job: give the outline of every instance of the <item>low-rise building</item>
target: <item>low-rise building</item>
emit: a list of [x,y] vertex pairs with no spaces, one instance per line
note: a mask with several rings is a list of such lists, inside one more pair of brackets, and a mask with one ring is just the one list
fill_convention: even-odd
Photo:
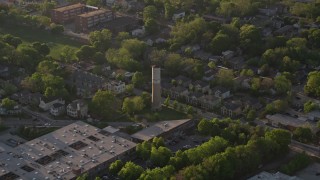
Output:
[[61,98],[54,97],[50,98],[42,97],[40,99],[39,109],[40,108],[45,111],[51,110],[50,109],[53,105],[54,104],[58,103],[61,104],[65,104],[65,101]]
[[230,90],[224,87],[220,86],[216,87],[211,91],[214,93],[215,97],[223,99],[225,99],[231,96],[230,91]]
[[85,11],[86,6],[84,4],[78,3],[76,4],[68,5],[66,6],[57,8],[52,10],[51,15],[51,19],[53,22],[62,24],[73,20],[75,19],[77,15],[84,13]]
[[88,116],[88,105],[82,100],[76,100],[72,102],[73,103],[68,104],[67,109],[67,115],[74,118],[84,118]]
[[0,180],[17,179],[39,179],[43,180],[50,179],[64,179],[66,180],[75,179],[82,174],[88,174],[88,179],[94,179],[99,173],[103,173],[108,166],[117,159],[127,161],[133,157],[132,155],[135,151],[136,143],[131,142],[131,141],[109,133],[90,125],[80,121],[74,123],[50,133],[12,148],[5,145],[6,150],[4,154],[1,150],[0,157],[1,164],[0,169]]
[[54,103],[50,109],[50,113],[54,116],[58,116],[62,115],[65,111],[65,105],[60,103],[55,103],[55,105]]
[[194,126],[194,121],[190,119],[184,119],[180,120],[173,120],[157,122],[157,123],[138,132],[132,135],[131,134],[132,141],[137,142],[149,141],[155,137],[161,137],[166,138],[181,134],[181,130],[182,131],[186,130]]
[[263,171],[263,172],[260,173],[252,177],[247,179],[248,180],[303,180],[295,176],[291,176],[284,174],[280,172],[275,173],[271,173]]
[[87,32],[92,28],[99,24],[104,23],[108,21],[115,19],[114,13],[110,10],[101,9],[93,11],[78,15],[75,22],[76,30],[80,32]]

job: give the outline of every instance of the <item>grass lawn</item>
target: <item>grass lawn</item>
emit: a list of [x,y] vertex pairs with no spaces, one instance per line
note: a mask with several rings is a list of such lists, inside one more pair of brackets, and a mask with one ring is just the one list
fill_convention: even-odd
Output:
[[[162,107],[161,111],[159,111],[155,112],[150,109],[145,109],[142,111],[138,113],[133,116],[129,117],[128,115],[124,115],[118,118],[115,118],[114,121],[121,122],[128,122],[132,121],[139,122],[144,119],[146,119],[151,122],[157,121],[172,120],[184,119],[188,118],[188,115],[185,114],[174,110],[174,109],[169,108],[165,107]],[[138,117],[138,119],[134,118],[137,117]]]
[[52,34],[48,31],[36,28],[34,28],[23,26],[18,26],[6,25],[5,27],[1,26],[0,29],[0,34],[11,34],[15,36],[20,37],[23,41],[25,43],[31,43],[37,41],[43,43],[47,43],[51,50],[50,55],[54,58],[59,58],[59,55],[64,46],[68,46],[73,49],[75,49],[79,48],[82,44],[66,36],[62,35],[54,35]]
[[182,113],[170,108],[164,107],[162,107],[161,111],[155,112],[150,109],[145,109],[139,114],[145,117],[149,120],[153,119],[152,116],[158,116],[158,118],[156,118],[160,121],[167,120],[175,120],[188,118],[188,116],[186,114]]

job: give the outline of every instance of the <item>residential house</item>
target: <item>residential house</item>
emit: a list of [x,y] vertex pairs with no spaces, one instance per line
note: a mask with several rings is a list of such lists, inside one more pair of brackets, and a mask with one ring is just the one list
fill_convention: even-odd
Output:
[[192,89],[198,92],[205,93],[209,93],[211,92],[209,83],[202,81],[198,80],[194,82],[189,85],[189,89]]
[[224,104],[221,108],[221,114],[232,118],[237,117],[242,113],[241,105],[240,103],[232,102],[228,102]]
[[277,14],[277,9],[275,8],[260,8],[258,9],[259,13],[260,13],[267,16],[273,16]]
[[75,88],[77,96],[85,97],[89,97],[93,96],[94,93],[100,89],[102,89],[106,81],[104,78],[94,74],[81,70],[75,70],[71,76],[71,79],[69,80],[69,84],[73,87]]
[[200,50],[201,49],[199,45],[197,44],[195,45],[190,45],[182,46],[181,49],[182,52],[186,52],[187,49],[189,49],[192,53]]
[[211,56],[212,58],[212,54],[206,52],[202,50],[197,50],[199,51],[195,51],[194,54],[194,58],[199,59],[203,61],[208,61]]
[[169,96],[173,98],[174,99],[181,98],[185,98],[189,93],[188,89],[184,87],[180,86],[174,86],[170,89],[169,94]]
[[54,103],[50,109],[50,114],[54,116],[58,116],[62,115],[65,111],[65,104],[57,103],[55,103],[55,105]]
[[193,93],[189,93],[186,97],[186,102],[193,105],[194,106],[196,106],[200,104],[200,100],[199,98],[203,96],[203,94],[199,92],[191,92]]
[[143,27],[136,29],[132,31],[131,32],[132,36],[135,37],[141,37],[145,35],[145,28]]
[[179,11],[177,11],[173,14],[172,19],[174,21],[175,21],[184,17],[185,17],[186,14],[185,11],[181,10]]
[[238,70],[240,70],[244,68],[245,64],[244,58],[240,56],[239,57],[227,58],[226,60],[229,65],[230,65],[231,69]]
[[126,89],[125,88],[126,86],[124,82],[120,81],[117,81],[113,80],[108,82],[107,83],[107,90],[114,92],[115,94],[119,94],[124,93]]
[[214,21],[214,22],[218,22],[222,24],[226,24],[231,22],[231,18],[227,18],[211,15],[208,14],[206,15],[201,16],[205,19],[204,20],[211,22]]
[[178,85],[188,88],[189,86],[192,82],[192,81],[191,79],[186,77],[182,75],[180,75],[173,79],[174,80],[175,80],[177,84]]
[[291,25],[287,25],[283,27],[274,31],[274,35],[278,36],[282,36],[291,37],[297,33],[297,31],[294,26]]
[[252,109],[259,110],[263,108],[263,106],[259,101],[259,99],[255,98],[248,97],[244,97],[241,102],[243,103],[243,105],[244,109],[248,109],[248,108]]
[[222,57],[227,60],[232,58],[233,56],[234,58],[235,52],[234,51],[228,50],[223,52],[222,53]]
[[211,91],[213,92],[215,97],[222,99],[222,100],[227,98],[231,96],[230,91],[230,90],[224,87],[220,86],[216,87]]
[[6,78],[10,75],[9,71],[9,67],[7,66],[0,65],[0,77],[5,78]]
[[10,96],[11,99],[17,101],[21,104],[27,105],[28,104],[35,105],[39,105],[40,102],[40,98],[44,96],[40,93],[39,92],[35,93],[30,92],[26,90],[22,90],[24,91],[18,92]]
[[61,98],[54,97],[50,98],[42,97],[40,98],[40,102],[39,106],[42,110],[46,111],[50,110],[50,109],[53,105],[54,104],[58,103],[63,104],[65,104],[65,101]]
[[212,69],[208,67],[209,68],[205,68],[204,76],[202,78],[203,81],[207,81],[208,82],[214,79],[215,75],[217,72],[216,72]]
[[73,103],[68,104],[67,109],[67,115],[74,118],[84,118],[88,116],[88,105],[82,100],[76,100],[72,102]]
[[0,115],[17,115],[21,113],[21,107],[18,105],[17,105],[12,108],[14,109],[7,109],[1,106],[0,107]]
[[205,95],[201,97],[200,96],[199,100],[201,108],[211,110],[215,107],[216,107],[221,103],[221,99],[216,97],[217,96],[211,95]]
[[241,76],[234,78],[234,82],[235,88],[244,89],[250,89],[251,87],[250,83],[251,81],[251,77]]

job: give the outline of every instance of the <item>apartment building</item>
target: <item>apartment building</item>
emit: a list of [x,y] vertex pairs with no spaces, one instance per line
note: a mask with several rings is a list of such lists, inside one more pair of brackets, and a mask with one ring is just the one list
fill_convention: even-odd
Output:
[[80,32],[88,32],[90,28],[91,28],[102,23],[113,20],[114,19],[114,15],[112,11],[108,10],[101,9],[97,10],[81,14],[76,17],[75,26],[77,31]]
[[61,24],[71,21],[75,19],[77,15],[83,14],[86,10],[86,6],[84,4],[78,3],[76,4],[75,4],[58,8],[52,10],[51,16],[51,20],[56,23],[60,23]]

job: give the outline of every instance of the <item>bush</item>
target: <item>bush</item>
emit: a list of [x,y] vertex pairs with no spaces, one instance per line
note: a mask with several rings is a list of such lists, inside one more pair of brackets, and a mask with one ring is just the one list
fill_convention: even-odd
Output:
[[304,153],[296,155],[296,156],[287,164],[281,167],[280,171],[286,174],[292,175],[299,170],[300,170],[308,166],[311,162],[311,160],[309,156],[308,156]]

